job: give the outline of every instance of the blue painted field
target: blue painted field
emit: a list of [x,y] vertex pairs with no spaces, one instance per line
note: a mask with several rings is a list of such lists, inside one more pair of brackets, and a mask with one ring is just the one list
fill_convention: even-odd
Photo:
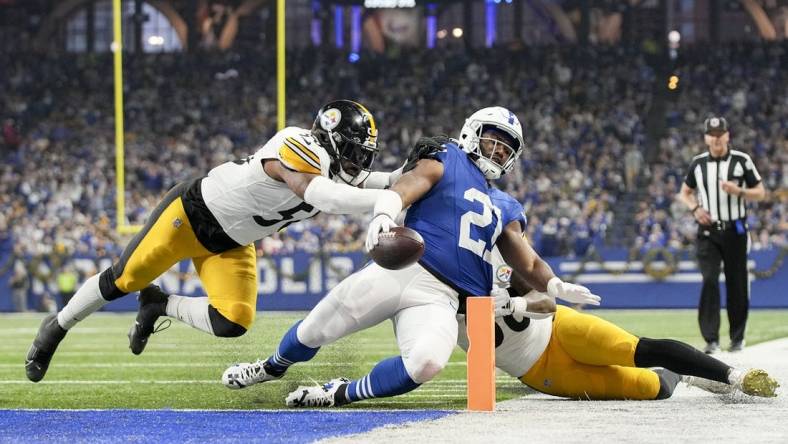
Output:
[[152,443],[173,442],[198,442],[249,443],[254,442],[277,443],[302,443],[328,437],[364,432],[380,426],[435,419],[454,413],[449,411],[427,410],[403,411],[216,411],[134,410],[0,410],[0,442],[38,443],[47,442],[80,442],[95,443],[118,442]]

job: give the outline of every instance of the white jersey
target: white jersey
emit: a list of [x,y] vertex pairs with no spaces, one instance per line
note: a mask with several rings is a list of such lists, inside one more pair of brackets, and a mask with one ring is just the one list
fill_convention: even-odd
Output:
[[[553,317],[542,319],[521,318],[509,314],[509,316],[495,318],[495,365],[513,377],[519,378],[527,373],[544,352],[551,338]],[[496,247],[492,255],[492,263],[495,274],[495,285],[500,288],[508,288],[512,272],[511,268],[506,265]],[[467,335],[467,327],[464,315],[458,315],[459,328],[458,345],[467,352],[469,343]],[[534,294],[534,290],[528,294]]]
[[226,234],[240,245],[246,245],[275,233],[290,224],[316,215],[319,211],[294,194],[285,183],[273,179],[265,173],[262,163],[263,159],[278,159],[291,170],[329,177],[330,156],[313,138],[309,130],[296,127],[289,127],[280,131],[255,153],[247,158],[222,164],[211,170],[201,183],[201,193],[205,204]]

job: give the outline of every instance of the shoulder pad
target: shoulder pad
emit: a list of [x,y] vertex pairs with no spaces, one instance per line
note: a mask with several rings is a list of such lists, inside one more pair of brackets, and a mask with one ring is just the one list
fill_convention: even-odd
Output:
[[277,151],[277,158],[289,169],[300,172],[312,174],[326,175],[329,168],[330,162],[328,155],[322,147],[314,140],[309,132],[296,127],[289,127],[280,131],[277,135],[280,139],[280,144]]

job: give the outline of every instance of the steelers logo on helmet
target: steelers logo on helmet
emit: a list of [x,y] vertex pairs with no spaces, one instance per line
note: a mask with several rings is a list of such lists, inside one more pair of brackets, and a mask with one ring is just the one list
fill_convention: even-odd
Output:
[[508,284],[511,280],[512,274],[512,268],[506,265],[502,265],[497,268],[495,275],[497,283],[500,285]]
[[710,118],[709,126],[713,128],[720,126],[720,122],[719,118],[715,117],[711,119]]
[[326,131],[330,131],[336,128],[339,124],[341,120],[342,116],[341,112],[335,108],[330,108],[321,114],[319,118],[321,127]]

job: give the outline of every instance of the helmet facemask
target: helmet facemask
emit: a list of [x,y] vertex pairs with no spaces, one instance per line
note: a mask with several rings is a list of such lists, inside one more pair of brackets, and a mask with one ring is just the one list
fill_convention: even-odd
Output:
[[359,137],[355,136],[351,140],[338,133],[329,131],[329,139],[336,154],[336,158],[332,165],[332,169],[337,177],[346,183],[351,185],[356,186],[363,182],[369,175],[373,164],[379,150],[377,146],[376,137],[370,135],[363,140]]
[[507,129],[494,124],[478,122],[475,129],[475,133],[467,137],[463,142],[467,150],[487,179],[494,180],[507,173],[513,168],[522,151],[522,147],[517,137]]

